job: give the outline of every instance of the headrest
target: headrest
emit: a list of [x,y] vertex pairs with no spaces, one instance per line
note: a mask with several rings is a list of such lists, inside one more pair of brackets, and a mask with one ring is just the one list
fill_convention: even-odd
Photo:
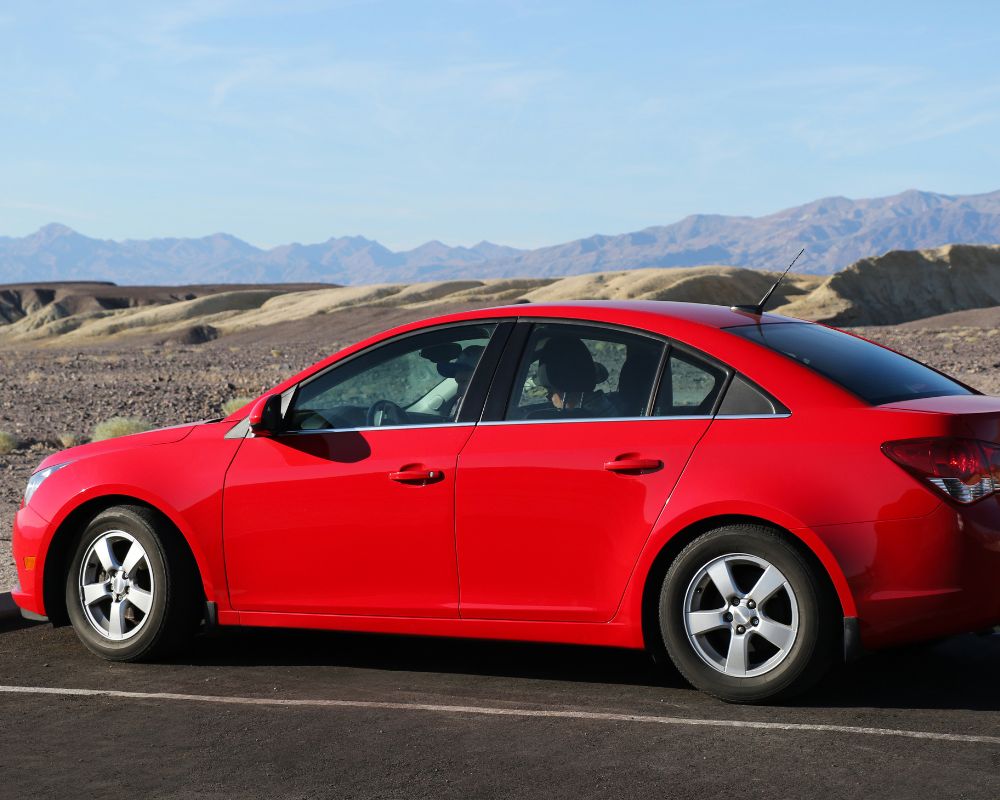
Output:
[[550,391],[565,392],[591,392],[597,384],[598,373],[589,350],[581,340],[572,336],[558,335],[550,338],[542,348],[539,354],[539,363],[536,382]]
[[459,372],[466,371],[470,372],[474,370],[486,346],[478,345],[471,345],[462,350],[454,361],[443,362],[437,364],[437,372],[444,377],[455,377]]

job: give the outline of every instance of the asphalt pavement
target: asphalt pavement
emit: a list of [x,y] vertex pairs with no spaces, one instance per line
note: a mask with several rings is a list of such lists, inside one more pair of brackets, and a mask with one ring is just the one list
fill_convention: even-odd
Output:
[[791,798],[998,798],[1000,788],[1000,636],[962,637],[947,642],[874,655],[840,672],[800,702],[780,707],[729,706],[692,690],[672,669],[660,669],[641,653],[613,649],[371,635],[233,629],[200,640],[184,658],[168,664],[109,664],[85,652],[71,629],[7,621],[0,621],[0,798],[94,797],[197,798],[633,798],[742,797]]

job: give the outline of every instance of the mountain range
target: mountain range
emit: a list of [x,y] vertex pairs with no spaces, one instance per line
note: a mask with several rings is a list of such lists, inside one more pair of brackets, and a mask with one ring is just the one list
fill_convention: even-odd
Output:
[[675,223],[617,235],[596,235],[562,244],[527,250],[483,242],[471,247],[453,247],[433,240],[411,250],[395,251],[362,236],[333,237],[319,244],[287,244],[264,250],[223,232],[204,237],[114,241],[90,238],[60,224],[50,224],[25,237],[0,237],[0,283],[81,280],[101,280],[134,285],[315,282],[353,284],[531,276],[549,278],[611,270],[720,264],[757,269],[782,269],[801,246],[807,250],[795,269],[804,273],[831,274],[862,258],[897,249],[933,248],[951,243],[1000,244],[1000,191],[975,195],[949,195],[911,190],[890,197],[856,200],[840,197],[826,198],[761,217],[695,214]]

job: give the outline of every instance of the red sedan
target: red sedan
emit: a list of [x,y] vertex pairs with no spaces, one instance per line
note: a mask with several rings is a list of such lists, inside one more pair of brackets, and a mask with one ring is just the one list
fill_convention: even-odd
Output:
[[814,684],[832,664],[867,649],[990,628],[1000,617],[1000,402],[897,353],[834,329],[770,314],[714,306],[658,302],[603,302],[487,309],[410,324],[359,343],[302,372],[231,417],[85,445],[50,456],[32,476],[15,522],[14,551],[20,584],[13,596],[27,616],[72,624],[85,646],[105,658],[124,661],[161,657],[207,624],[318,628],[612,645],[666,653],[691,684],[726,700],[750,702],[789,696]]

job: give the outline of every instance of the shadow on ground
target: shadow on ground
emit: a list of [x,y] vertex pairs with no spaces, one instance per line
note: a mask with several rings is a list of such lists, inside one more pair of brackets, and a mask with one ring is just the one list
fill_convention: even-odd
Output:
[[[382,686],[396,682],[387,676],[399,673],[399,685],[430,692],[452,686],[490,685],[493,689],[524,690],[528,684],[542,682],[558,695],[578,684],[591,684],[587,691],[596,701],[629,698],[637,701],[712,702],[695,692],[670,664],[658,665],[644,652],[597,647],[370,634],[265,629],[225,629],[199,640],[181,657],[167,664],[129,665],[107,664],[84,650],[71,629],[6,621],[0,622],[0,668],[7,682],[35,683],[42,673],[52,681],[114,675],[140,682],[218,680],[227,685],[227,694],[246,689],[271,676],[304,688],[341,680],[334,676],[356,673],[351,685]],[[872,654],[831,674],[818,688],[790,703],[802,709],[902,709],[1000,711],[997,675],[1000,665],[1000,636],[965,636],[932,645],[914,646]]]
[[[689,690],[689,686],[670,664],[661,667],[643,652],[609,648],[346,633],[249,629],[223,632],[200,642],[184,661],[193,665],[234,666],[334,666],[359,669],[474,675]],[[1000,711],[1000,691],[996,690],[1000,664],[1000,635],[984,636],[967,635],[931,645],[913,646],[871,654],[854,664],[836,670],[818,688],[793,703],[803,707],[837,707],[953,709]]]

